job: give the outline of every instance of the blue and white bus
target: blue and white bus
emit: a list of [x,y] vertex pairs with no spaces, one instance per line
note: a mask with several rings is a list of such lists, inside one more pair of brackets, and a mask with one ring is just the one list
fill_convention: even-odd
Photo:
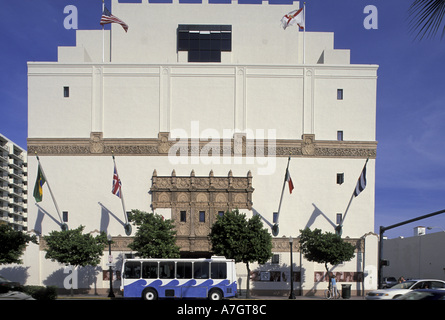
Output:
[[209,259],[128,259],[124,260],[122,268],[122,280],[121,289],[125,298],[142,298],[146,300],[155,300],[159,298],[207,298],[211,300],[217,300],[235,296],[237,291],[235,264],[234,260],[221,257],[212,257]]

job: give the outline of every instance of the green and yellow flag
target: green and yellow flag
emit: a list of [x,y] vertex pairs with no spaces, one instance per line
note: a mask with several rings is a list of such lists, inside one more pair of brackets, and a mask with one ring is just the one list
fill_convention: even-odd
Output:
[[35,184],[33,195],[36,201],[37,202],[41,202],[43,197],[43,186],[46,181],[41,169],[40,164],[38,166],[37,178]]

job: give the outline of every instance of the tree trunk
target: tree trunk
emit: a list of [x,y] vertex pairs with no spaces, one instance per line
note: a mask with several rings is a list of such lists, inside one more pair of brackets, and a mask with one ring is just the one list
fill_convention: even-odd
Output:
[[328,280],[328,288],[330,291],[331,287],[331,278],[330,273],[329,271],[327,261],[325,264],[325,268],[327,272]]
[[246,298],[250,298],[250,269],[248,261],[246,264],[247,271],[246,288]]

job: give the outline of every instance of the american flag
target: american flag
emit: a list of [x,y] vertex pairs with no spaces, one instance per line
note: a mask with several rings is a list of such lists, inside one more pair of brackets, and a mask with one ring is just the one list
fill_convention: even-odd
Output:
[[118,175],[116,167],[116,165],[114,165],[113,183],[112,188],[112,193],[121,198],[121,182]]
[[102,16],[100,22],[101,25],[112,23],[117,23],[121,25],[125,31],[126,33],[128,29],[128,25],[124,22],[118,18],[111,14],[111,13],[104,5],[104,8]]

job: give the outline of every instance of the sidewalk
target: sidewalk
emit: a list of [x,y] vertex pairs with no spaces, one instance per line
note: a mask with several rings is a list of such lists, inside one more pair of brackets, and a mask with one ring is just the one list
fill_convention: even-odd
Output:
[[[288,298],[290,297],[288,296],[252,296],[248,299],[244,296],[240,296],[236,298],[233,299],[243,300],[241,299],[254,300],[293,300]],[[321,296],[300,296],[296,295],[294,300],[328,300],[323,297]],[[339,299],[331,299],[334,300],[365,300],[365,298],[361,296],[351,296],[351,297],[347,299],[343,299],[341,296]]]

